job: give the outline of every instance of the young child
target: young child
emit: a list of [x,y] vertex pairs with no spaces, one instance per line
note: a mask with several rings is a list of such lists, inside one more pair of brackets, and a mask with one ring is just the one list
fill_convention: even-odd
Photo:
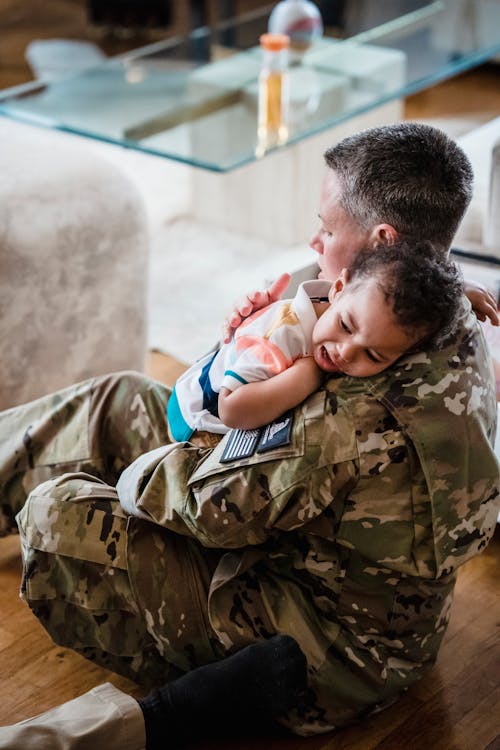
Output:
[[231,341],[198,361],[178,380],[168,404],[169,429],[173,440],[192,440],[195,432],[224,434],[231,428],[251,429],[267,424],[300,403],[320,386],[325,373],[365,377],[377,374],[394,363],[404,354],[423,347],[438,346],[451,331],[461,303],[463,288],[462,276],[454,263],[446,259],[437,259],[429,243],[403,243],[362,250],[334,283],[322,280],[307,281],[300,286],[294,299],[281,300],[254,313],[237,329]]

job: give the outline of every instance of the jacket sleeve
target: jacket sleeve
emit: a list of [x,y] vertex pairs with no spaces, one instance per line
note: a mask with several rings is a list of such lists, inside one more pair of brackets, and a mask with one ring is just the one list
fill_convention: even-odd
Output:
[[233,548],[263,543],[274,530],[289,531],[313,523],[328,507],[337,517],[341,516],[345,498],[357,479],[357,449],[355,431],[346,406],[338,408],[332,415],[326,391],[318,391],[294,411],[289,439],[283,442],[275,441],[271,449],[260,453],[258,446],[251,456],[224,461],[224,451],[233,433],[228,433],[213,451],[198,449],[188,443],[173,444],[154,450],[138,458],[123,474],[117,486],[120,502],[127,512],[158,524],[178,533],[195,537],[205,546]]

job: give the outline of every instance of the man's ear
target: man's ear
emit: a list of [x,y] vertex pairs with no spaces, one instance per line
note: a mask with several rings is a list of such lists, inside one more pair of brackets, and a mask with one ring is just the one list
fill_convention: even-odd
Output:
[[349,274],[347,268],[343,268],[339,276],[336,281],[332,283],[329,294],[329,298],[330,304],[336,296],[342,292],[349,279]]
[[391,224],[378,224],[373,230],[370,236],[370,240],[374,246],[381,244],[389,246],[395,244],[399,236],[397,231]]

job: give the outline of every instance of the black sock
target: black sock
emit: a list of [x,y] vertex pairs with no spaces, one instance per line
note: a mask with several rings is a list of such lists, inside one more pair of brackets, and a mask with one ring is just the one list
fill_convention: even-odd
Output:
[[269,640],[255,643],[225,659],[196,669],[174,681],[154,690],[139,702],[145,718],[147,742],[147,750],[174,748],[187,741],[236,724],[241,727],[263,724],[274,718],[284,714],[299,701],[307,686],[307,667],[305,658],[294,639],[288,636],[276,636]]

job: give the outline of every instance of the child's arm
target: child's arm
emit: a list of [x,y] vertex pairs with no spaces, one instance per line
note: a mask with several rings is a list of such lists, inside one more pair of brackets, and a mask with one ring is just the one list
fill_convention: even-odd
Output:
[[267,424],[280,416],[289,409],[296,406],[321,385],[323,378],[323,373],[311,356],[297,359],[288,369],[266,380],[249,383],[242,386],[233,391],[223,387],[220,392],[218,400],[219,417],[225,425],[232,428],[251,429]]
[[493,293],[483,285],[473,281],[464,280],[464,291],[466,295],[471,303],[474,312],[479,320],[484,322],[488,318],[492,325],[499,325],[499,318],[497,310],[497,305],[495,297]]

